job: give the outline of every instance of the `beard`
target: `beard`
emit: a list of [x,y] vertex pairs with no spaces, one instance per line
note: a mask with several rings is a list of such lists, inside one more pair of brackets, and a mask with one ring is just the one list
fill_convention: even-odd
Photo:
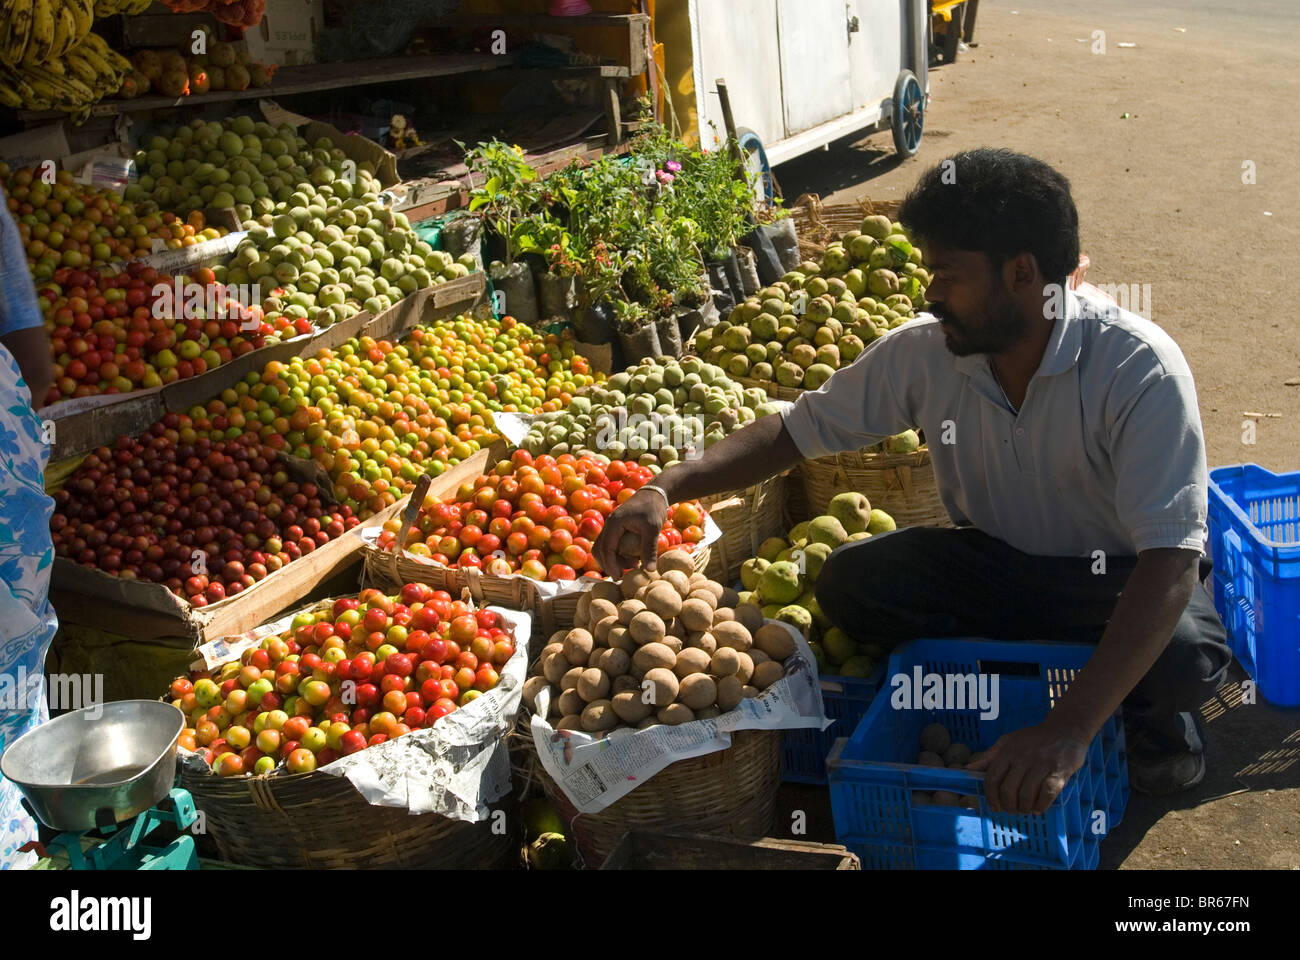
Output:
[[954,356],[961,357],[979,353],[992,354],[1000,353],[1024,339],[1029,333],[1028,318],[1018,301],[1008,297],[986,309],[981,317],[960,317],[940,304],[932,304],[929,312],[943,323],[945,345]]

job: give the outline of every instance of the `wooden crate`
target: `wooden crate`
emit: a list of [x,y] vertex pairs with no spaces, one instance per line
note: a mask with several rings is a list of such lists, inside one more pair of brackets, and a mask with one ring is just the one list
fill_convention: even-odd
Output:
[[767,838],[748,841],[682,832],[636,829],[627,832],[599,869],[609,870],[861,870],[859,858],[841,845]]

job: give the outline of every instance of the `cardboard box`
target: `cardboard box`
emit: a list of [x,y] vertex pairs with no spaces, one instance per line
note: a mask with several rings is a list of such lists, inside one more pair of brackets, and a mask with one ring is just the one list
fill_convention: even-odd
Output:
[[285,109],[273,100],[261,99],[257,102],[266,122],[275,125],[286,123],[299,129],[300,135],[312,145],[321,138],[329,139],[357,164],[368,161],[374,165],[376,177],[385,189],[391,189],[402,182],[398,173],[396,155],[376,143],[361,136],[345,134],[332,124],[317,121]]
[[34,167],[48,160],[59,161],[71,153],[62,121],[38,127],[0,139],[0,159],[15,169]]
[[244,42],[250,55],[263,63],[284,66],[316,63],[316,40],[325,25],[324,0],[272,0],[268,5],[263,19],[257,26],[245,29]]

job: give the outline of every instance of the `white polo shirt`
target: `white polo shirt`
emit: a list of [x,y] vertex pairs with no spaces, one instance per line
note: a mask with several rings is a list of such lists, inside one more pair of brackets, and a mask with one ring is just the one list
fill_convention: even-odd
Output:
[[804,393],[782,419],[803,455],[810,458],[857,449],[913,427],[925,433],[942,502],[955,525],[971,525],[1029,554],[1050,556],[1089,556],[1099,549],[1112,556],[1132,556],[1151,547],[1203,550],[1206,534],[1208,468],[1193,378],[1179,347],[1157,325],[1129,311],[1070,292],[1018,415],[1011,410],[993,376],[987,354],[956,357],[947,349],[939,321],[925,314],[871,343],[852,364],[836,372],[819,390]]

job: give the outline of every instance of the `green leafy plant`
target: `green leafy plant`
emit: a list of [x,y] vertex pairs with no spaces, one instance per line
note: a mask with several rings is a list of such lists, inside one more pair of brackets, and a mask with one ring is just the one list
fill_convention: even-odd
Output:
[[[470,171],[471,185],[476,174],[483,176],[483,184],[471,188],[469,210],[473,212],[481,211],[489,225],[504,241],[506,246],[506,264],[510,265],[522,251],[521,241],[532,243],[531,235],[525,232],[531,216],[543,207],[548,192],[540,181],[536,170],[523,159],[523,150],[495,140],[480,144],[466,153],[466,164]],[[457,142],[458,147],[464,149],[464,144]]]

